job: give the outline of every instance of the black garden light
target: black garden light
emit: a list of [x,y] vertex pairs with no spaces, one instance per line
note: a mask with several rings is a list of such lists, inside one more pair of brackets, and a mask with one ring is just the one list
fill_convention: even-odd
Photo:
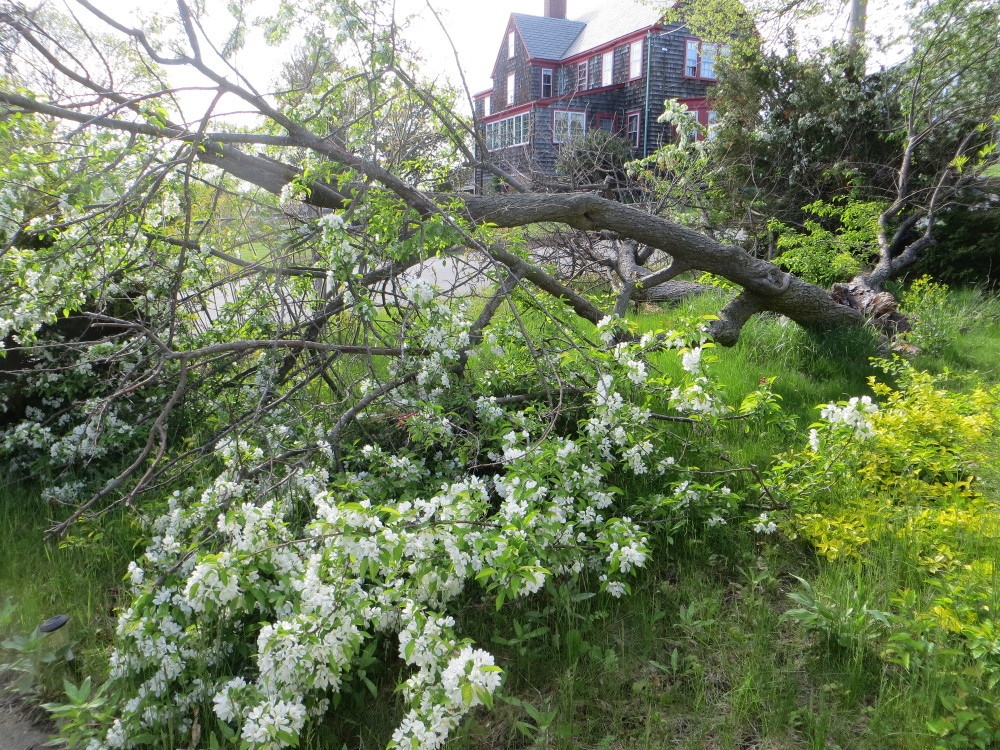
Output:
[[58,630],[64,626],[70,620],[69,615],[61,614],[52,617],[44,621],[38,628],[41,633],[50,633]]

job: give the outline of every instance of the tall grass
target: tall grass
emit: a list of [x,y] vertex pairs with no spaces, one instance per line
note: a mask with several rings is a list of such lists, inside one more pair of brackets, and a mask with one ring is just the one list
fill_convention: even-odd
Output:
[[[53,664],[42,677],[42,690],[50,695],[60,691],[63,677],[75,680],[89,674],[102,676],[106,673],[108,653],[115,619],[114,608],[123,603],[122,579],[129,560],[135,557],[134,543],[136,531],[125,518],[109,517],[100,523],[76,530],[77,535],[60,541],[47,541],[44,536],[46,528],[66,514],[41,500],[39,487],[0,485],[0,604],[8,600],[13,605],[0,638],[31,633],[46,619],[61,614],[69,615],[69,622],[52,640],[77,644],[72,662]],[[0,650],[0,663],[5,660]]]

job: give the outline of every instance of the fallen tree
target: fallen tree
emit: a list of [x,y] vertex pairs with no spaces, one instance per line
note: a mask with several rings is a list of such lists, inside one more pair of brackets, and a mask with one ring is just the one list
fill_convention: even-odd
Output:
[[[498,161],[477,159],[475,126],[452,115],[453,93],[417,84],[386,3],[285,4],[262,23],[275,41],[297,29],[305,51],[274,92],[261,93],[228,60],[252,22],[237,3],[227,25],[201,17],[185,0],[147,36],[80,0],[107,32],[5,4],[3,49],[19,79],[0,89],[3,116],[0,202],[0,339],[15,352],[0,384],[16,423],[0,428],[0,449],[14,473],[42,477],[50,501],[67,506],[49,532],[59,536],[113,508],[152,510],[147,551],[129,570],[132,604],[121,612],[108,703],[79,708],[80,746],[199,746],[199,742],[266,748],[292,746],[349,686],[347,677],[391,635],[410,671],[399,692],[403,715],[391,741],[410,747],[439,747],[471,707],[488,701],[500,682],[491,656],[460,638],[449,612],[459,594],[480,591],[499,607],[553,582],[592,573],[600,590],[620,597],[682,505],[706,524],[726,522],[770,529],[765,513],[776,504],[755,466],[732,466],[712,440],[730,420],[765,426],[776,405],[767,384],[734,405],[717,392],[705,346],[736,343],[747,319],[768,310],[812,328],[860,326],[868,312],[723,238],[668,219],[657,203],[624,204],[593,193],[533,194]],[[722,277],[740,290],[710,323],[698,318],[640,335],[625,313],[634,302],[695,292],[694,271]],[[579,258],[583,270],[610,280],[597,293],[530,252],[528,235],[539,225],[562,227],[598,245]],[[192,119],[162,78],[166,67],[182,67],[203,77],[212,100]],[[514,193],[475,197],[442,187],[462,163],[503,177]],[[617,478],[656,474],[656,494],[633,497],[615,490]],[[216,112],[232,100],[256,116],[254,127],[226,127]],[[678,375],[666,375],[660,356],[676,359]]]

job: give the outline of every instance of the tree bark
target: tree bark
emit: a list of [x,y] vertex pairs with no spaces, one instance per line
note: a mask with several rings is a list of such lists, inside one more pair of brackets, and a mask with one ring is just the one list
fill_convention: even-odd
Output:
[[725,308],[711,331],[721,345],[734,345],[749,314],[768,310],[783,314],[803,326],[813,328],[831,328],[843,325],[860,325],[866,320],[859,310],[837,302],[822,288],[802,281],[771,263],[752,257],[739,247],[718,243],[705,235],[660,217],[590,194],[567,194],[563,195],[524,195],[464,198],[470,218],[478,223],[488,222],[501,227],[513,227],[542,222],[559,222],[584,231],[608,230],[665,252],[686,269],[703,270],[720,276],[742,287],[739,303]]

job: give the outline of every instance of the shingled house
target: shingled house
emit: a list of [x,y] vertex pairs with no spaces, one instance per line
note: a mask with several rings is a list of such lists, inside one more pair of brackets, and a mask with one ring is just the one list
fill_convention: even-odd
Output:
[[606,0],[602,5],[575,18],[567,18],[567,0],[544,0],[544,16],[511,14],[492,74],[493,88],[474,95],[476,115],[491,158],[501,158],[508,167],[526,175],[553,174],[561,143],[590,129],[601,129],[626,137],[637,157],[648,155],[672,134],[670,126],[657,122],[667,98],[681,99],[700,122],[707,125],[713,116],[709,91],[716,78],[716,63],[723,49],[694,37],[682,23],[663,23],[663,9],[631,0]]

